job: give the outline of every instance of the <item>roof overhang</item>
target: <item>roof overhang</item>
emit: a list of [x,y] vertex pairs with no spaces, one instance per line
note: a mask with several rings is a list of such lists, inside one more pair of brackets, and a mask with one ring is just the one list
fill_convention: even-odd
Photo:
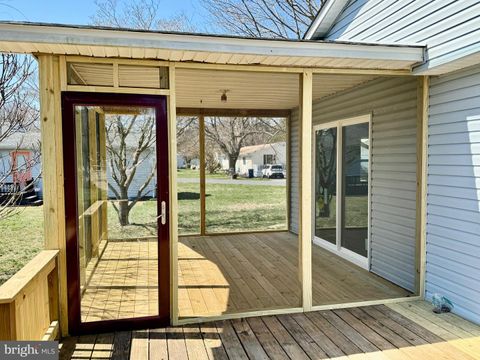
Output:
[[[427,61],[413,68],[413,75],[440,75],[463,69],[472,66],[478,65],[480,62],[480,43],[475,43],[448,54],[448,55]],[[427,53],[426,52],[428,58],[428,51]]]
[[314,20],[309,27],[304,35],[304,39],[308,40],[313,39],[318,39],[324,37],[334,24],[337,18],[347,4],[349,0],[327,0],[325,4],[324,4]]
[[416,45],[382,45],[319,41],[262,39],[196,34],[157,32],[67,25],[3,22],[0,26],[0,51],[23,53],[43,53],[105,57],[116,57],[142,59],[156,59],[170,61],[220,64],[267,65],[272,66],[368,69],[403,70],[411,70],[413,66],[424,61],[424,47]]

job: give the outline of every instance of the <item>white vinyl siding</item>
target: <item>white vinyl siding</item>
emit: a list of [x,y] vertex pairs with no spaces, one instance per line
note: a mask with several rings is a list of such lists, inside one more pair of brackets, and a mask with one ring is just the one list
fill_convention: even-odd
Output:
[[299,232],[299,194],[300,172],[300,140],[299,142],[300,130],[299,113],[298,108],[292,111],[290,119],[289,139],[290,159],[290,163],[288,169],[289,172],[287,176],[290,180],[290,231],[296,234]]
[[428,46],[427,56],[430,67],[441,65],[447,62],[470,54],[480,49],[480,2],[476,0],[434,0],[407,0],[403,1],[367,0],[350,0],[325,38],[331,40],[362,42],[386,44],[419,44]]
[[[417,79],[406,78],[381,78],[329,97],[313,104],[313,119],[314,125],[372,113],[372,132],[371,237],[371,271],[411,291],[415,290],[416,200],[416,165]],[[294,111],[291,130],[292,142],[291,165],[293,174],[298,174],[298,154],[299,147],[293,139],[298,140],[298,117]],[[291,187],[291,217],[292,231],[298,228],[298,184]]]
[[[137,197],[138,192],[150,175],[152,169],[155,164],[155,155],[149,155],[148,158],[141,162],[138,166],[134,177],[130,186],[128,190],[128,195],[129,199],[133,199]],[[145,197],[154,197],[156,193],[155,191],[156,181],[156,175],[150,181],[146,188],[143,190],[142,195]],[[118,186],[112,177],[112,174],[110,166],[107,166],[107,180],[114,188],[118,190]],[[109,187],[108,192],[108,197],[112,199],[116,197],[113,191]],[[132,153],[131,157],[133,157],[133,149]]]
[[456,313],[472,321],[480,323],[480,104],[480,66],[462,71],[431,79],[430,95],[428,185],[427,254],[426,294],[428,299],[435,293],[441,294],[453,301]]

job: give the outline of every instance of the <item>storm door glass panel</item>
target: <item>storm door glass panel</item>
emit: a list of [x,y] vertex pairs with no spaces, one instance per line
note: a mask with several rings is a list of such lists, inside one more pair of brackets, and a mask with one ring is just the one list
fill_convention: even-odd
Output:
[[345,248],[354,252],[362,256],[367,257],[368,251],[368,199],[369,179],[368,175],[369,171],[369,123],[363,123],[360,124],[343,127],[343,146],[342,153],[343,169],[342,190],[343,194],[342,199],[342,212],[341,245]]
[[158,257],[156,175],[156,124],[155,109],[149,108],[120,106],[116,107],[75,106],[77,188],[78,240],[81,306],[81,321],[86,322],[134,318],[158,315]]
[[337,128],[329,128],[316,131],[315,135],[316,139],[315,152],[315,236],[336,245],[336,202],[337,156]]

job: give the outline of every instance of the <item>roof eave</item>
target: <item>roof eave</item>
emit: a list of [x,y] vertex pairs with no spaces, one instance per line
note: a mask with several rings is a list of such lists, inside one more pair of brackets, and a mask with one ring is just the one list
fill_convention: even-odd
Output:
[[306,32],[303,38],[306,40],[310,40],[314,38],[322,38],[326,35],[333,25],[335,21],[345,7],[349,0],[328,0],[321,9],[314,20],[309,27]]
[[51,26],[43,24],[28,24],[0,23],[0,51],[15,52],[21,47],[25,53],[33,53],[34,44],[40,44],[46,47],[50,45],[62,47],[62,51],[55,50],[50,53],[73,55],[64,49],[70,45],[88,47],[108,47],[150,49],[166,49],[172,51],[204,52],[234,54],[287,57],[292,56],[308,58],[338,58],[345,59],[397,61],[409,62],[413,65],[422,62],[424,57],[424,50],[422,46],[411,45],[387,45],[316,41],[256,39],[188,34],[148,32],[144,32],[108,29],[99,29],[86,27]]

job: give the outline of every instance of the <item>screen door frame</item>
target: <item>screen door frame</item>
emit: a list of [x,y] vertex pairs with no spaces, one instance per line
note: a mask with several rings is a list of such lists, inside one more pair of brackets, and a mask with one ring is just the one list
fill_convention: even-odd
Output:
[[156,134],[157,182],[156,186],[157,200],[157,215],[161,213],[161,203],[166,202],[166,214],[169,214],[170,203],[169,198],[169,156],[167,104],[167,96],[77,92],[62,92],[62,123],[65,199],[67,276],[69,332],[73,335],[124,330],[129,330],[153,327],[167,326],[170,322],[170,263],[169,218],[162,224],[161,219],[157,219],[158,233],[158,315],[123,319],[81,322],[81,303],[80,272],[78,242],[78,224],[76,148],[75,106],[133,106],[154,108],[156,115]]

